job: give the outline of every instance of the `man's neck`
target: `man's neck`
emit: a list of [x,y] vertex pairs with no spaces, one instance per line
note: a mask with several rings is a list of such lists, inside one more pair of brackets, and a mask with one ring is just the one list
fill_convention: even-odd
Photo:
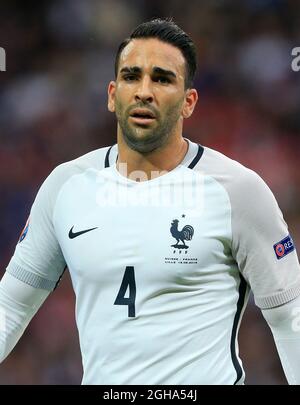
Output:
[[118,154],[117,169],[131,179],[137,181],[143,181],[152,179],[172,170],[182,162],[188,150],[188,143],[182,136],[172,137],[170,141],[161,148],[147,154],[143,154],[133,150],[126,144],[122,136],[118,134]]

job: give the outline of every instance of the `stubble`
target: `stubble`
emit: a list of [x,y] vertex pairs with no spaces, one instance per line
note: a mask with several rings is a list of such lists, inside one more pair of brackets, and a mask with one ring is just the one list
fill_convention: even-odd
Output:
[[124,111],[122,105],[118,99],[116,99],[115,107],[116,109],[116,116],[122,132],[123,137],[126,143],[132,150],[145,154],[151,152],[164,146],[174,131],[173,131],[180,117],[181,113],[182,100],[180,100],[172,106],[169,106],[163,116],[155,110],[156,121],[153,127],[144,125],[135,125],[129,123],[130,111],[134,108],[145,108],[152,109],[149,105],[140,103],[139,105],[131,106]]

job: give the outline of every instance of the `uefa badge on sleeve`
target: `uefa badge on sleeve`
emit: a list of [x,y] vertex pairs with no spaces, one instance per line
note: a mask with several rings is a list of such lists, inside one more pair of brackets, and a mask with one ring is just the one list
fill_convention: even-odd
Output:
[[295,250],[295,248],[293,240],[289,234],[288,236],[273,246],[276,256],[278,260],[283,258],[284,257],[288,254]]
[[26,223],[20,235],[19,239],[19,243],[23,241],[25,238],[27,234],[29,226],[30,218],[28,218]]

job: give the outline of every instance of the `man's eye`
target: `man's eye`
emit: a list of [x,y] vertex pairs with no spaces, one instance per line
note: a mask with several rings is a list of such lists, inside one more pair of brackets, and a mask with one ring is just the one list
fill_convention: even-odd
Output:
[[164,84],[170,83],[170,80],[168,78],[164,77],[157,77],[156,80],[158,82]]
[[134,75],[127,75],[122,78],[126,81],[132,81],[136,79],[136,76]]

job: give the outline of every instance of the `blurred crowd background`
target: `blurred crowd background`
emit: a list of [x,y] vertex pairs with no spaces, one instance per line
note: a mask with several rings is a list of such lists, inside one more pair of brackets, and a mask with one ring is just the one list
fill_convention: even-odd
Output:
[[[300,45],[300,2],[296,0],[211,0],[201,1],[165,0],[80,0],[32,1],[0,0],[0,46],[6,50],[6,71],[0,73],[0,278],[5,270],[40,184],[55,166],[97,148],[116,142],[116,124],[114,116],[107,111],[107,84],[112,78],[115,53],[119,44],[134,27],[146,19],[171,16],[194,40],[197,46],[199,67],[195,85],[200,94],[199,104],[192,118],[186,121],[185,136],[195,141],[216,149],[257,171],[272,189],[281,207],[295,241],[300,247],[300,72],[292,72],[291,65],[293,48]],[[66,271],[60,286],[48,299],[33,320],[13,352],[0,367],[0,384],[80,384],[82,369],[74,311],[75,300],[68,275]],[[269,329],[251,298],[240,331],[240,350],[246,372],[246,384],[287,384],[285,379]]]

